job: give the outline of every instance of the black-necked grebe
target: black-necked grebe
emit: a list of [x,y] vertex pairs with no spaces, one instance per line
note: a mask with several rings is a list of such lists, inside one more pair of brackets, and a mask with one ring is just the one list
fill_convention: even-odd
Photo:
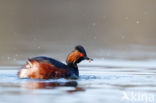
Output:
[[18,77],[20,78],[24,78],[41,79],[53,79],[60,78],[70,78],[77,79],[79,76],[79,72],[78,68],[77,63],[79,63],[83,60],[87,60],[92,61],[92,59],[87,57],[87,55],[85,50],[82,45],[77,45],[79,46],[76,46],[74,51],[69,54],[66,60],[67,65],[64,64],[52,58],[47,57],[43,56],[36,57],[28,59],[28,62],[22,67],[18,73]]

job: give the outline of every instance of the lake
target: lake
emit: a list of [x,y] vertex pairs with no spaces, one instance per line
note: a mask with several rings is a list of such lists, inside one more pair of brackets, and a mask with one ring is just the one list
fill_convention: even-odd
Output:
[[[155,14],[156,6],[156,0],[44,0],[0,0],[0,80],[0,103],[54,103],[156,103],[156,28],[156,12]],[[85,47],[88,56],[94,59],[94,61],[90,63],[86,61],[79,64],[80,78],[76,80],[57,79],[43,80],[19,79],[16,74],[20,68],[27,60],[29,58],[37,56],[46,56],[54,58],[63,62],[65,62],[66,56],[73,50],[76,45],[82,45]]]
[[55,79],[47,80],[40,80],[22,79],[18,79],[17,74],[19,67],[15,66],[4,67],[0,67],[0,79],[1,77],[0,86],[0,97],[1,95],[0,102],[3,103],[8,103],[12,102],[17,103],[43,103],[47,102],[60,103],[68,102],[69,103],[94,103],[92,102],[101,103],[115,103],[113,102],[120,103],[155,103],[156,95],[156,68],[155,70],[156,64],[156,60],[131,61],[125,60],[120,60],[98,59],[94,59],[93,63],[84,62],[79,65],[80,73],[80,78],[77,80]]

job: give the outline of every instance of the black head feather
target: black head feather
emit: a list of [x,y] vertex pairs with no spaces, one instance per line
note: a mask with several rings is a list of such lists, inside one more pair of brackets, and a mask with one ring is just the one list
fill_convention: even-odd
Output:
[[77,50],[82,53],[86,56],[87,56],[86,52],[83,46],[79,45],[78,44],[75,48],[75,50]]

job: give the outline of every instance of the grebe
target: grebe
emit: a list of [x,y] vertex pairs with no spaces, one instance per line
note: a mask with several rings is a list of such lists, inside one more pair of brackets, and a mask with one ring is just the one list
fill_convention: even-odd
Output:
[[28,59],[27,63],[19,70],[18,75],[19,78],[23,78],[40,79],[51,79],[64,78],[77,79],[79,76],[79,72],[77,64],[84,60],[88,60],[91,61],[94,59],[89,58],[87,55],[85,50],[83,46],[79,45],[75,47],[74,51],[71,52],[68,56],[66,60],[67,65],[56,60],[52,58],[43,56],[35,57]]

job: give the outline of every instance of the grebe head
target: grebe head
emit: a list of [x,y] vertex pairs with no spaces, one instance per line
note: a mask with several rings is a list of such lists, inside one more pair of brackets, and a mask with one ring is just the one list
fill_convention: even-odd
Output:
[[72,65],[70,64],[77,66],[77,63],[79,63],[84,60],[92,61],[94,59],[89,58],[87,55],[85,50],[83,46],[79,45],[78,44],[75,48],[75,50],[68,55],[66,62],[68,65]]

